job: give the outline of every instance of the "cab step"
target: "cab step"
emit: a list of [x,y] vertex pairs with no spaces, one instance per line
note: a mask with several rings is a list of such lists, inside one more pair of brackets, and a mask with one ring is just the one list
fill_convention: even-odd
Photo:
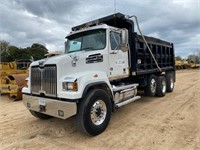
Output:
[[137,96],[133,97],[124,101],[120,102],[116,104],[115,103],[116,108],[118,108],[132,102],[137,100],[141,98],[141,96]]

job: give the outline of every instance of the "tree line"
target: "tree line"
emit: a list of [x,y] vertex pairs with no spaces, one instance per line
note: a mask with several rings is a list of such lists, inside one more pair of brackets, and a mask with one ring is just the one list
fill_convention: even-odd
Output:
[[0,42],[0,54],[1,58],[0,61],[3,62],[9,62],[21,59],[31,59],[38,60],[44,58],[44,55],[48,53],[48,49],[43,45],[38,43],[34,43],[29,47],[24,48],[20,48],[16,46],[11,45],[9,42],[3,40],[1,41]]
[[183,58],[179,56],[176,56],[175,60],[178,61],[188,61],[188,63],[190,63],[199,64],[200,62],[200,50],[195,50],[197,51],[193,53],[195,54],[190,55],[189,54],[187,58]]

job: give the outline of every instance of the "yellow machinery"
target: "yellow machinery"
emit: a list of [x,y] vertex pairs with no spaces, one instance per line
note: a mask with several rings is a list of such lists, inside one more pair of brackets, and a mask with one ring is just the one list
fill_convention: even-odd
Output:
[[182,69],[182,61],[176,61],[175,63],[176,69]]
[[199,68],[200,70],[200,64],[192,64],[191,67],[192,69],[196,69]]
[[184,60],[180,61],[176,61],[175,63],[177,71],[179,69],[186,69],[191,68],[191,63],[187,63],[189,62],[187,60]]
[[4,62],[0,63],[0,90],[1,94],[8,94],[12,99],[16,100],[20,100],[22,99],[22,95],[21,91],[24,86],[26,86],[26,82],[25,80],[28,75],[28,68],[31,62],[32,61],[25,59],[21,59],[23,60],[20,60],[12,62]]

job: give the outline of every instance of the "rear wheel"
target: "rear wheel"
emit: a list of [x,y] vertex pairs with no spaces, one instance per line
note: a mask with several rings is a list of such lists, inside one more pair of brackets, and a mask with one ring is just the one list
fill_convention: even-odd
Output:
[[173,92],[174,86],[174,78],[172,73],[168,73],[166,76],[167,88],[167,92]]
[[154,75],[150,75],[148,79],[146,88],[145,89],[145,94],[148,96],[155,96],[157,87],[156,76]]
[[45,120],[48,119],[52,118],[53,117],[45,114],[44,114],[31,110],[29,110],[32,115],[37,118]]
[[167,89],[166,85],[167,87],[166,78],[163,76],[158,76],[157,81],[157,88],[156,95],[160,97],[161,97],[165,96],[166,92],[166,87]]
[[108,94],[103,90],[99,89],[94,89],[93,91],[92,89],[80,103],[78,107],[78,112],[76,118],[76,123],[79,129],[83,132],[93,136],[97,135],[103,132],[107,127],[109,123],[111,115],[111,101]]

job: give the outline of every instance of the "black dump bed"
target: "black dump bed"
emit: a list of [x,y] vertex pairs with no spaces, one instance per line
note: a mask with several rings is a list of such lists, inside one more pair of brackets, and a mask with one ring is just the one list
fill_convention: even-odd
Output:
[[[147,42],[157,62],[162,71],[173,70],[175,70],[174,51],[174,49],[173,44],[162,40],[151,37],[145,36],[145,39]],[[142,38],[141,35],[137,35],[135,32],[135,50],[131,52],[135,59],[136,60],[132,59],[133,65],[133,71],[136,71],[137,74],[144,74],[148,73],[159,72],[159,70],[156,65],[154,60],[153,59]]]
[[[132,75],[142,75],[144,74],[160,72],[155,63],[141,36],[134,32],[134,24],[132,20],[128,19],[126,19],[124,14],[119,13],[117,13],[112,15],[95,20],[78,26],[72,28],[73,32],[87,26],[94,26],[98,24],[105,23],[105,24],[119,28],[124,28],[128,29],[129,33],[129,41],[131,61],[131,67]],[[175,71],[175,70],[174,49],[173,44],[156,38],[145,36],[145,38],[158,64],[162,71]]]

